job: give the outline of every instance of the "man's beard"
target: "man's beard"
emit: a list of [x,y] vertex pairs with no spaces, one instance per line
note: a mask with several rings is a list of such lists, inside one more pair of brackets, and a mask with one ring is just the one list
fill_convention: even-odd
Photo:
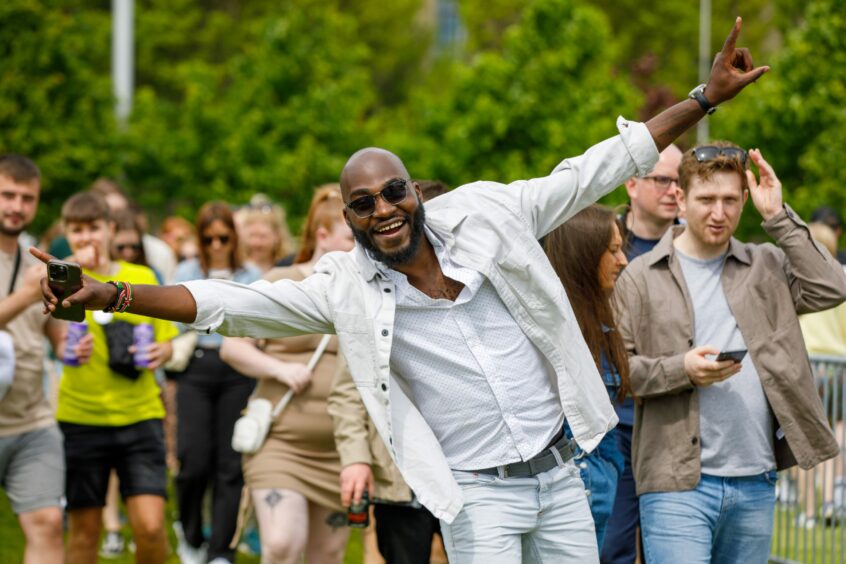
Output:
[[386,253],[377,247],[368,231],[352,228],[352,232],[356,241],[364,248],[373,259],[384,264],[389,267],[406,264],[411,261],[416,254],[424,236],[425,212],[421,202],[410,221],[407,214],[406,219],[410,227],[410,234],[409,243],[404,248],[392,253]]
[[11,238],[17,237],[30,225],[27,223],[23,223],[18,227],[13,229],[7,227],[5,223],[0,219],[0,232],[3,236]]

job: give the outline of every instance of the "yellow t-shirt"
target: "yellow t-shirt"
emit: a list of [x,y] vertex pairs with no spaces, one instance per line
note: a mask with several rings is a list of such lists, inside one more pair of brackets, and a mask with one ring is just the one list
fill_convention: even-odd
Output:
[[[76,367],[65,366],[59,389],[56,419],[63,422],[99,426],[123,426],[149,419],[160,419],[164,417],[164,409],[160,397],[160,389],[151,370],[143,369],[136,381],[111,371],[108,366],[108,350],[105,335],[102,328],[95,319],[94,312],[86,310],[86,322],[93,337],[93,351],[89,363]],[[157,281],[152,269],[118,260],[118,272],[110,276],[103,276],[84,269],[85,274],[99,281],[118,280],[136,284],[156,285]],[[169,341],[178,334],[176,326],[171,322],[128,313],[114,313],[113,321],[124,321],[133,325],[147,323],[153,326],[155,342]]]

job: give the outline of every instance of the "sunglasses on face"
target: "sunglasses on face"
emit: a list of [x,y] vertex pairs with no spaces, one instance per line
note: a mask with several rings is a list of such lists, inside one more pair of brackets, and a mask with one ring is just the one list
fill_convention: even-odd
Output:
[[227,245],[230,241],[230,235],[213,235],[209,236],[203,236],[201,239],[203,246],[209,246],[215,241],[213,240],[217,240],[223,245]]
[[402,202],[407,196],[407,180],[401,179],[393,179],[386,184],[381,191],[374,194],[359,197],[349,202],[346,207],[353,211],[359,218],[365,218],[370,216],[375,213],[376,207],[376,198],[380,197],[386,202],[392,205],[396,205]]
[[721,156],[728,158],[734,158],[739,160],[741,165],[745,167],[747,160],[747,151],[740,148],[732,147],[701,146],[693,149],[693,153],[698,162],[702,163],[708,161],[713,160]]
[[125,251],[130,250],[137,253],[141,251],[142,247],[141,243],[123,243],[114,245],[119,253],[123,253]]

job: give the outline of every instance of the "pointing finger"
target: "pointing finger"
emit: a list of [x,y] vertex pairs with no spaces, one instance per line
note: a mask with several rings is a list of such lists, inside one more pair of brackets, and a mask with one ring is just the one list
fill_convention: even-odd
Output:
[[57,260],[53,256],[35,247],[30,247],[29,250],[30,254],[37,258],[45,264],[51,260]]
[[736,40],[739,35],[742,23],[742,17],[737,17],[733,26],[733,27],[724,44],[721,52],[726,56],[731,57],[733,54],[736,44]]

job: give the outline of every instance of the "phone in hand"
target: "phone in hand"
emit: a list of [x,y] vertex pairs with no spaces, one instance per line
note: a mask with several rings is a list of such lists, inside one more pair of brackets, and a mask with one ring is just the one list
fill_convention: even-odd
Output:
[[82,322],[85,318],[85,310],[81,304],[75,304],[68,308],[62,307],[61,303],[65,297],[72,295],[82,287],[82,273],[80,265],[76,263],[57,260],[49,260],[47,266],[49,286],[59,301],[52,314],[55,318],[69,321]]
[[740,363],[747,353],[747,350],[737,350],[733,351],[724,351],[720,352],[716,358],[716,361],[719,362],[730,360],[734,361],[736,363]]

